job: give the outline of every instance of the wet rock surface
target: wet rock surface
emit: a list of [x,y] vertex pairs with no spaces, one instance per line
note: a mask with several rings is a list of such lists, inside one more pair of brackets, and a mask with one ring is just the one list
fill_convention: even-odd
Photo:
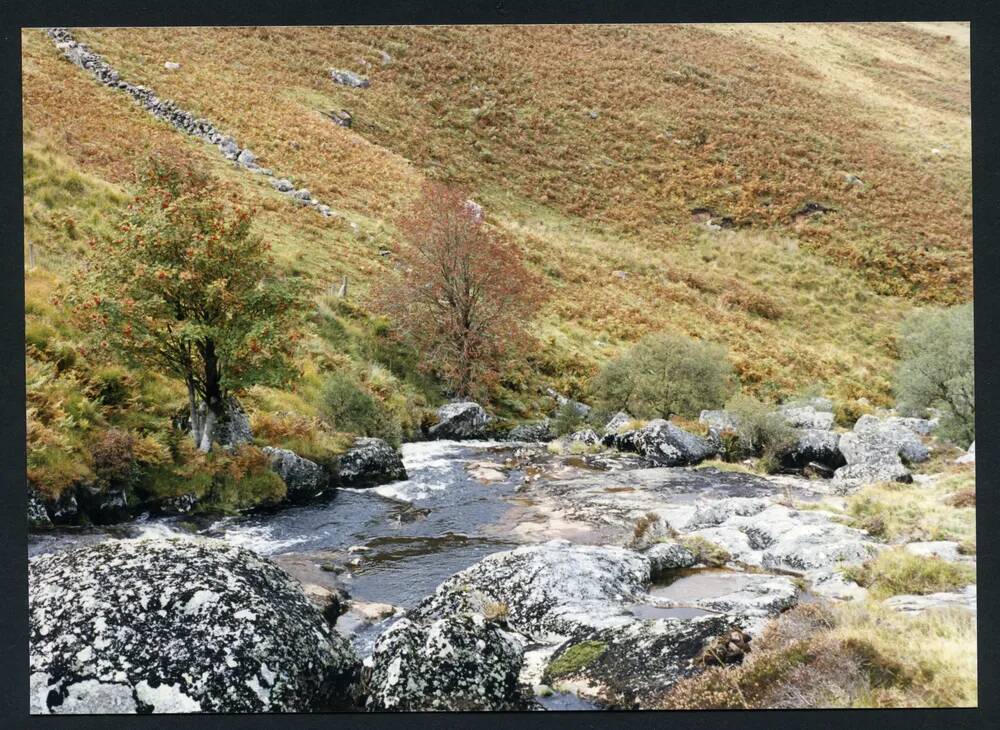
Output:
[[349,450],[340,457],[337,464],[336,481],[339,485],[356,487],[361,486],[371,486],[406,479],[407,474],[400,454],[386,442],[377,438],[366,437],[356,439]]
[[359,669],[357,657],[307,600],[295,582],[275,566],[251,552],[216,540],[120,540],[32,559],[29,565],[31,712],[40,713],[310,711],[349,705],[350,688]]
[[669,421],[658,419],[649,422],[640,429],[611,434],[605,438],[604,443],[620,450],[637,452],[654,464],[661,466],[680,466],[696,464],[714,454],[716,450],[708,440],[684,430]]
[[324,469],[316,463],[302,457],[287,449],[265,447],[263,451],[268,457],[271,467],[282,479],[286,483],[288,499],[305,499],[316,495],[324,490],[328,484],[328,477]]
[[428,430],[430,437],[437,439],[452,439],[457,440],[478,438],[484,435],[490,419],[486,412],[479,404],[469,401],[460,401],[442,405],[437,412],[438,422]]

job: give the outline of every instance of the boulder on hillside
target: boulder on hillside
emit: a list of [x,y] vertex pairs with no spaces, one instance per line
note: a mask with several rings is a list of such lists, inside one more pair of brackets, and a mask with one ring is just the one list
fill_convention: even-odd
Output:
[[639,429],[618,434],[607,439],[614,447],[624,451],[634,451],[659,466],[679,466],[695,464],[713,455],[717,450],[708,440],[690,433],[664,419],[655,419]]
[[360,75],[348,70],[330,68],[329,72],[332,80],[336,83],[354,88],[367,88],[371,85],[368,79]]
[[491,554],[471,567],[452,576],[408,614],[411,619],[427,621],[463,612],[483,612],[486,605],[502,605],[506,607],[507,624],[511,629],[536,640],[558,639],[584,634],[592,630],[631,622],[633,618],[624,611],[624,602],[643,593],[649,579],[650,561],[638,553],[619,547],[576,545],[564,540],[554,540],[541,544],[524,546],[511,551]]
[[627,710],[652,709],[665,692],[679,680],[694,675],[698,670],[696,662],[712,639],[738,629],[731,616],[703,616],[690,619],[670,618],[638,620],[625,625],[606,628],[566,642],[553,653],[542,679],[557,689],[564,685],[595,701],[606,709]]
[[404,618],[389,627],[376,641],[363,673],[367,709],[377,711],[506,711],[527,709],[529,703],[520,690],[518,680],[522,665],[523,653],[520,644],[496,624],[477,614],[457,614],[423,624]]
[[[856,423],[852,432],[859,435],[859,442],[866,445],[870,444],[875,448],[879,448],[883,443],[894,449],[898,456],[908,463],[917,463],[925,461],[930,457],[929,450],[920,438],[922,432],[929,433],[930,429],[927,424],[931,423],[923,419],[891,417],[881,419],[871,415],[864,415]],[[848,458],[848,463],[859,463]]]
[[437,410],[437,423],[428,429],[429,435],[435,439],[453,439],[457,440],[479,438],[485,435],[486,429],[490,419],[485,410],[477,403],[470,401],[458,401],[445,404]]
[[579,418],[587,418],[590,414],[592,410],[590,406],[581,402],[574,400],[563,395],[551,388],[546,389],[546,394],[555,399],[557,404],[557,410],[569,405]]
[[794,445],[780,457],[782,466],[789,469],[801,470],[812,464],[818,464],[829,470],[834,470],[846,464],[845,459],[839,448],[840,434],[833,431],[821,429],[803,429],[798,431]]
[[737,427],[737,419],[733,414],[725,410],[702,410],[699,416],[699,422],[706,425],[712,431],[720,432],[725,431],[734,431]]
[[304,499],[315,496],[327,488],[330,480],[325,469],[317,463],[299,456],[291,450],[267,446],[262,449],[269,459],[271,469],[280,476],[287,488],[287,499],[292,500]]
[[30,705],[32,713],[77,713],[300,712],[347,708],[360,665],[347,641],[335,633],[288,575],[255,553],[220,541],[203,539],[109,541],[79,549],[40,556],[29,561]]
[[76,490],[76,498],[79,509],[93,524],[111,524],[127,520],[130,516],[125,487],[103,487],[93,484],[78,484]]
[[378,438],[364,437],[356,439],[348,451],[339,457],[336,469],[336,480],[339,485],[354,487],[371,486],[407,479],[407,475],[400,453],[386,442]]

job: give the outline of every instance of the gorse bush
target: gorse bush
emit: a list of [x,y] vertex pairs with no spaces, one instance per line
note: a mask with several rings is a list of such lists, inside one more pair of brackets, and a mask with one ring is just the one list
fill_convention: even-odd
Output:
[[939,434],[965,447],[975,438],[974,348],[973,308],[971,303],[948,308],[936,308],[915,312],[905,319],[900,330],[900,361],[895,376],[895,391],[900,411],[921,415],[928,407],[942,410]]
[[757,456],[762,457],[764,469],[770,471],[777,465],[778,457],[794,445],[796,433],[786,422],[782,415],[771,407],[750,396],[739,394],[729,400],[725,407],[735,421],[735,428],[728,445],[729,457],[736,459]]
[[606,364],[590,385],[598,412],[610,414],[622,409],[639,418],[668,418],[674,415],[694,417],[703,409],[720,407],[736,386],[735,375],[724,346],[677,335],[653,335],[645,338],[625,353]]

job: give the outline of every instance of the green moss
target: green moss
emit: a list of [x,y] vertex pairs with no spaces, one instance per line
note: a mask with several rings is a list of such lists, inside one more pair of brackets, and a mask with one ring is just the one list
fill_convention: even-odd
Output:
[[546,670],[546,677],[550,680],[575,674],[602,655],[607,650],[607,645],[599,641],[589,640],[571,646],[558,655],[548,666]]

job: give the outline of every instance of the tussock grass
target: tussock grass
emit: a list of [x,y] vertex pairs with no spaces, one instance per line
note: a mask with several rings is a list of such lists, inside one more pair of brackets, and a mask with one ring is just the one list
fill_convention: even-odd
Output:
[[850,566],[843,568],[844,576],[869,590],[872,597],[876,599],[905,594],[915,594],[920,595],[957,590],[975,582],[975,569],[968,565],[950,562],[940,558],[914,555],[902,549],[884,550],[876,557],[860,566]]
[[710,668],[698,676],[679,682],[666,694],[660,707],[664,709],[757,709],[975,706],[977,701],[976,622],[972,613],[961,609],[945,609],[912,616],[894,612],[873,603],[805,604],[790,610],[772,622],[752,644],[752,650],[740,666]]

